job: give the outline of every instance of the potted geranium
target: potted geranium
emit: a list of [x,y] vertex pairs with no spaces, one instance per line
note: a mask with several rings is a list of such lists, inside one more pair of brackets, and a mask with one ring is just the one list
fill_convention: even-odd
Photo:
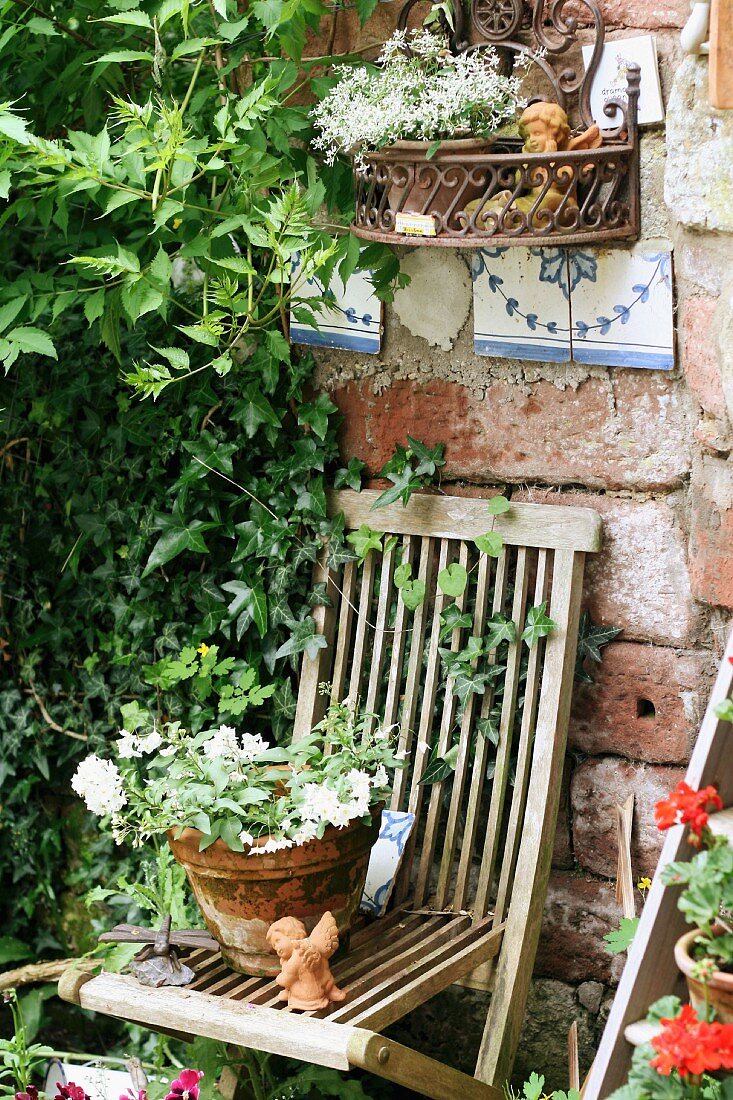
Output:
[[497,129],[513,117],[525,102],[521,97],[521,68],[511,76],[502,73],[500,56],[493,47],[452,55],[443,36],[424,29],[412,32],[397,31],[384,46],[377,66],[338,66],[336,84],[311,111],[319,134],[313,142],[331,164],[340,152],[353,156],[357,171],[364,171],[369,152],[381,150],[387,162],[395,162],[387,184],[389,205],[394,209],[424,211],[444,214],[458,197],[460,209],[485,191],[486,170],[473,170],[470,181],[462,178],[460,168],[451,164],[451,173],[441,175],[427,167],[430,162],[487,153]]
[[667,885],[684,886],[677,904],[689,924],[696,926],[677,941],[674,958],[686,977],[692,1004],[713,1007],[719,1020],[733,1025],[733,853],[733,848],[725,836],[714,834],[708,824],[710,812],[722,809],[722,802],[714,786],[695,791],[682,781],[668,797],[656,804],[655,812],[657,826],[663,831],[679,823],[690,827],[689,842],[697,851],[689,861],[679,861],[668,864],[662,873],[662,880]]
[[341,934],[347,932],[362,895],[371,847],[378,836],[381,810],[389,785],[388,769],[398,766],[389,732],[347,703],[332,703],[324,719],[306,736],[286,747],[269,745],[259,734],[241,733],[224,724],[192,734],[177,723],[121,730],[110,761],[91,754],[79,766],[71,784],[93,814],[109,819],[115,840],[141,845],[154,836],[166,836],[176,859],[184,866],[208,928],[221,945],[223,958],[236,969],[248,973],[275,974],[280,966],[265,938],[270,923],[286,915],[296,916],[311,928],[327,909],[334,914]]

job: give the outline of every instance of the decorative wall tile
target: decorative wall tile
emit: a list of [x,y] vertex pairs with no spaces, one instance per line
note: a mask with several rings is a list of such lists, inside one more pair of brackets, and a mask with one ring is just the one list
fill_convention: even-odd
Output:
[[674,366],[674,333],[671,253],[668,248],[656,248],[647,243],[630,249],[601,249],[590,258],[597,262],[588,268],[573,290],[571,299],[573,360],[580,363],[669,370]]
[[406,843],[415,822],[415,814],[389,810],[383,810],[379,837],[371,852],[365,886],[360,906],[363,911],[373,916],[384,916],[404,853]]
[[[345,287],[336,273],[329,287],[328,295],[333,303],[330,307],[317,311],[315,328],[297,316],[297,304],[290,311],[290,338],[292,343],[315,346],[337,348],[371,354],[378,354],[381,346],[382,320],[382,304],[374,293],[372,285],[366,273],[358,272],[349,278]],[[319,298],[324,292],[322,285],[317,278],[304,279],[299,259],[296,255],[292,269],[292,278],[297,296],[301,298]]]
[[543,248],[525,249],[517,247],[486,249],[475,254],[473,264],[474,294],[474,344],[477,354],[556,362],[573,360],[579,363],[669,370],[674,366],[674,332],[671,252],[666,242],[647,242],[632,248],[592,250]]
[[477,354],[531,360],[565,362],[571,359],[566,252],[560,249],[528,249],[513,246],[483,249],[473,254],[472,275],[474,283],[474,347]]

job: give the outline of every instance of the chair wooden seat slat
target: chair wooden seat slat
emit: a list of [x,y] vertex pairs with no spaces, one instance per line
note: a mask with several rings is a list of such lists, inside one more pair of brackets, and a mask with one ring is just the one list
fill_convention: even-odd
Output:
[[[499,1100],[519,1038],[544,903],[558,803],[573,674],[585,553],[600,548],[600,517],[588,509],[519,504],[497,518],[489,515],[485,500],[416,494],[407,504],[373,510],[375,491],[329,493],[329,513],[344,515],[347,531],[366,525],[397,537],[359,563],[331,568],[327,544],[316,563],[314,581],[324,583],[331,603],[314,608],[315,625],[328,644],[303,662],[293,737],[304,736],[321,717],[328,702],[317,688],[330,681],[332,699],[359,701],[382,727],[392,729],[409,765],[395,774],[390,807],[417,815],[387,916],[358,922],[342,957],[334,960],[334,976],[348,998],[319,1012],[300,1014],[289,1011],[274,980],[233,974],[215,951],[190,950],[197,977],[188,989],[146,989],[128,976],[67,972],[60,984],[60,994],[86,1008],[137,1021],[154,1029],[186,1035],[199,1034],[340,1069],[359,1066],[439,1100],[461,1097]],[[379,1033],[455,981],[492,992],[475,1078],[401,1045]],[[446,674],[443,655],[460,654],[470,637],[485,638],[488,620],[499,613],[514,620],[517,635],[471,662],[477,689]],[[425,588],[425,599],[409,611],[394,584],[395,568],[406,561]],[[530,608],[545,604],[556,628],[529,650],[521,637]],[[468,582],[460,597],[448,597],[437,580],[441,571],[455,563],[467,570]],[[427,762],[453,748],[455,769],[433,785],[422,782]],[[505,544],[497,559],[478,553],[473,540],[492,529],[501,533]],[[458,626],[443,619],[453,602],[462,616]]]

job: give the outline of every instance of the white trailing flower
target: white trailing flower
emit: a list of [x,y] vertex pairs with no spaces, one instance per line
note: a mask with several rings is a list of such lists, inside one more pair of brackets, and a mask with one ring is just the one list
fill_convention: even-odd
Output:
[[122,759],[129,759],[142,756],[139,739],[136,735],[123,728],[119,732],[119,737],[116,743],[116,749],[118,756]]
[[233,727],[223,725],[203,744],[203,753],[208,759],[225,758],[236,759],[240,752],[236,731]]
[[255,838],[252,836],[253,835],[245,830],[239,834],[239,839],[242,844],[246,846],[252,846],[255,842]]
[[294,841],[288,837],[280,838],[270,837],[263,846],[258,845],[252,848],[248,855],[262,855],[294,847]]
[[114,762],[103,760],[94,753],[80,763],[71,782],[72,789],[83,799],[89,811],[99,817],[117,813],[126,805],[127,799],[120,773]]
[[380,788],[388,786],[389,782],[389,777],[386,769],[384,765],[380,764],[371,779],[371,786],[374,788]]
[[259,734],[254,735],[249,733],[245,733],[241,735],[240,754],[245,761],[249,762],[253,761],[259,757],[261,753],[267,750],[268,745]]
[[139,748],[143,754],[149,754],[155,752],[159,749],[163,742],[162,736],[155,727],[148,735],[139,741]]
[[364,164],[363,151],[378,148],[398,140],[436,141],[461,136],[488,136],[526,104],[521,94],[521,75],[504,76],[499,70],[499,55],[492,47],[452,56],[443,37],[424,30],[415,32],[408,38],[404,31],[397,31],[385,45],[379,59],[381,69],[376,73],[368,67],[341,66],[335,69],[339,81],[311,112],[319,134],[312,144],[324,153],[327,163],[333,163],[338,153],[353,153],[358,167]]
[[346,778],[350,786],[353,797],[353,801],[360,811],[353,816],[362,816],[368,812],[371,793],[372,781],[369,772],[353,769],[347,774]]

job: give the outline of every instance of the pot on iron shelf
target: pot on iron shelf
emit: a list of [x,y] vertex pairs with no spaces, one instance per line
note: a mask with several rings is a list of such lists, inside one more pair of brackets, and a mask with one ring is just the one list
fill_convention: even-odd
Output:
[[[486,189],[488,170],[472,166],[471,159],[489,152],[494,144],[493,139],[467,137],[441,141],[434,155],[428,159],[427,154],[433,142],[407,140],[394,142],[382,148],[377,155],[378,161],[386,161],[392,168],[392,177],[387,197],[390,209],[397,212],[446,215],[459,194],[458,200],[450,215],[449,222],[452,229],[461,227],[457,217],[469,202],[482,198]],[[463,163],[449,164],[443,162],[452,157],[460,157]]]
[[[250,848],[238,854],[219,839],[203,851],[199,851],[201,832],[187,827],[177,839],[174,830],[168,830],[168,840],[173,855],[184,868],[210,933],[220,944],[222,957],[234,970],[251,975],[273,976],[280,972],[280,961],[265,939],[270,924],[286,915],[300,918],[309,933],[328,909],[337,921],[340,938],[346,934],[358,909],[363,891],[371,849],[379,835],[382,804],[371,807],[371,820],[367,825],[357,818],[343,828],[328,826],[322,839],[261,855],[250,855]],[[256,844],[264,845],[268,838],[263,835]]]
[[694,976],[695,959],[691,955],[697,937],[701,932],[696,928],[681,937],[674,946],[675,963],[686,978],[691,1003],[694,1008],[705,1004],[707,987],[707,1002],[715,1011],[717,1020],[723,1023],[733,1024],[733,973],[716,970],[706,984]]

